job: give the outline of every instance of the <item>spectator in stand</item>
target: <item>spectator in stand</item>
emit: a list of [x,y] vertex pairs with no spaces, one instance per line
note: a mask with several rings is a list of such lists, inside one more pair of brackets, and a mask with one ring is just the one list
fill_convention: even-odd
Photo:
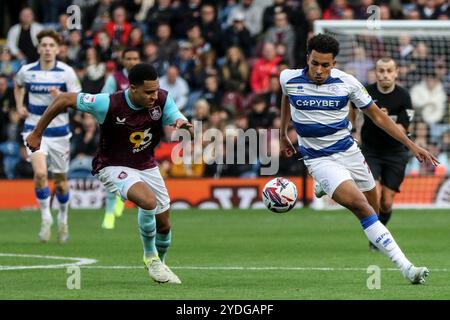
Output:
[[87,156],[94,156],[97,150],[97,147],[99,143],[99,133],[98,126],[95,119],[91,114],[83,113],[82,122],[82,130],[75,131],[72,138],[71,145],[71,159],[75,159],[80,158]]
[[212,75],[211,76],[207,76],[204,81],[204,88],[200,96],[204,98],[209,104],[212,112],[213,111],[218,110],[222,110],[221,102],[222,100],[222,93],[219,87],[219,81],[217,77]]
[[91,47],[86,50],[85,64],[84,68],[86,72],[84,76],[81,80],[81,83],[83,92],[94,94],[100,93],[105,82],[105,76],[106,68],[105,63],[101,62],[98,57],[97,52],[95,48]]
[[193,45],[194,59],[198,64],[200,61],[200,56],[207,53],[211,50],[211,45],[207,42],[206,41],[201,34],[200,26],[198,24],[194,23],[189,26],[187,30],[187,40]]
[[249,127],[256,129],[266,129],[272,127],[273,121],[277,115],[268,109],[264,95],[256,95],[251,103],[252,107],[251,111],[248,115],[249,123]]
[[447,96],[442,83],[439,80],[434,73],[434,70],[430,70],[421,82],[413,86],[410,91],[412,102],[415,110],[428,125],[432,125],[438,123],[442,123],[445,115],[448,111],[447,100]]
[[253,47],[253,40],[248,29],[244,25],[245,17],[243,13],[238,11],[229,17],[232,22],[231,25],[225,30],[223,39],[225,48],[228,48],[234,46],[241,48],[246,57],[248,58],[252,55]]
[[237,46],[233,46],[228,48],[226,57],[224,63],[221,68],[221,77],[224,90],[230,92],[237,92],[242,95],[243,95],[246,89],[249,76],[249,66],[241,49]]
[[131,30],[127,45],[129,47],[133,47],[142,50],[144,42],[143,39],[143,35],[142,30],[138,27],[133,27]]
[[279,115],[280,113],[281,103],[282,93],[279,81],[279,74],[280,73],[276,72],[270,75],[269,82],[269,90],[268,92],[264,94],[265,102],[268,107],[269,111],[270,111]]
[[169,65],[169,62],[161,57],[159,53],[159,47],[155,41],[151,40],[147,42],[144,44],[143,61],[152,65],[157,70],[158,74],[162,75],[166,73]]
[[13,88],[14,84],[13,82],[13,78],[20,68],[22,64],[19,60],[13,58],[10,51],[7,47],[4,47],[0,49],[1,50],[0,57],[0,75],[5,76],[8,80],[8,87]]
[[81,58],[83,48],[81,40],[82,42],[81,32],[78,30],[73,30],[70,32],[69,39],[70,39],[68,44],[67,51],[67,57],[76,64],[79,65],[82,63]]
[[324,10],[323,15],[323,19],[326,20],[339,20],[344,18],[344,15],[347,9],[349,8],[346,0],[333,0],[332,4],[326,9]]
[[112,51],[111,40],[106,32],[99,32],[96,37],[96,41],[94,41],[99,57],[100,60],[104,62],[111,60],[112,55]]
[[66,43],[62,43],[59,47],[59,52],[57,56],[58,61],[64,62],[65,63],[71,66],[77,71],[83,68],[83,63],[80,58],[76,61],[75,61],[69,58],[69,49],[67,44]]
[[210,44],[216,53],[218,57],[223,57],[224,53],[223,43],[222,36],[222,30],[216,18],[216,9],[214,5],[210,3],[206,3],[201,6],[200,14],[200,25],[201,33],[206,42],[210,43]]
[[363,85],[368,85],[368,72],[373,69],[374,69],[375,65],[371,59],[367,57],[365,49],[361,46],[355,46],[353,49],[353,59],[345,65],[344,69],[349,73],[356,77]]
[[200,99],[196,101],[193,108],[193,112],[192,117],[190,122],[192,123],[195,121],[202,122],[200,123],[205,124],[208,122],[208,118],[210,113],[210,106],[207,100],[200,98]]
[[147,23],[148,28],[147,30],[148,34],[152,36],[156,34],[158,25],[163,22],[172,25],[175,21],[175,12],[171,6],[171,0],[156,0],[152,8],[147,12],[147,16],[145,20]]
[[99,0],[98,2],[94,2],[94,4],[89,6],[83,11],[82,18],[83,30],[86,30],[85,36],[90,37],[95,33],[100,31],[104,29],[107,23],[111,21],[110,13],[112,8],[112,4],[113,0]]
[[191,90],[195,90],[201,88],[201,83],[198,82],[195,75],[196,64],[194,58],[193,46],[190,42],[186,41],[181,41],[179,47],[178,53],[175,59],[174,65],[176,65],[179,70],[179,73],[182,78],[186,80]]
[[275,14],[274,19],[274,26],[270,27],[267,31],[264,38],[265,41],[273,43],[276,45],[280,44],[284,44],[286,47],[286,57],[290,66],[294,65],[295,61],[294,52],[296,37],[296,35],[292,26],[289,22],[287,12],[282,11]]
[[269,82],[270,74],[276,72],[278,63],[283,59],[276,55],[275,46],[269,42],[264,42],[262,50],[262,56],[258,59],[256,61],[252,69],[250,79],[250,85],[252,92],[256,94],[263,93],[267,92],[269,88]]
[[408,34],[404,33],[401,33],[399,37],[399,43],[397,51],[394,54],[393,58],[394,58],[399,61],[410,61],[412,57],[412,54],[414,50],[414,47],[411,42],[411,38]]
[[126,46],[129,40],[130,35],[132,26],[126,19],[126,15],[125,8],[121,6],[114,8],[113,15],[113,20],[106,24],[104,30],[112,40],[113,47]]
[[286,0],[273,0],[273,4],[269,6],[268,6],[264,9],[262,21],[263,25],[262,30],[263,33],[266,33],[269,28],[273,26],[274,26],[274,22],[275,14],[282,12],[284,12],[288,13],[289,18],[289,22],[293,21],[294,17],[290,17],[295,13],[286,5]]
[[175,12],[173,26],[175,38],[180,39],[185,38],[188,26],[194,23],[200,23],[201,0],[186,0],[181,2],[181,4],[176,8],[174,8]]
[[179,110],[183,112],[187,102],[189,93],[189,87],[187,83],[184,79],[179,76],[179,70],[175,65],[171,65],[168,69],[166,74],[160,78],[159,85],[160,83],[160,88],[170,92],[172,97],[174,100],[176,105],[178,106]]
[[368,11],[368,8],[373,5],[374,5],[374,0],[361,0],[357,6],[356,7],[355,11],[354,18],[359,20],[367,20],[372,13]]
[[0,143],[4,142],[8,140],[8,134],[7,130],[10,122],[9,119],[10,115],[9,115],[12,110],[15,109],[15,104],[14,93],[12,88],[8,86],[8,78],[0,73]]
[[430,50],[427,44],[423,41],[419,41],[416,45],[412,54],[412,61],[409,68],[410,76],[412,81],[417,82],[421,81],[423,76],[428,73],[430,69],[432,69],[433,64],[429,57]]
[[65,43],[69,41],[70,29],[68,28],[69,22],[68,18],[70,17],[65,13],[63,13],[59,15],[59,21],[58,25],[55,30],[60,34],[62,43]]
[[156,36],[157,40],[156,42],[159,48],[159,54],[162,59],[169,62],[169,63],[173,63],[177,53],[178,48],[178,44],[172,37],[172,31],[171,27],[168,23],[165,22],[158,24]]
[[421,4],[417,6],[421,20],[434,20],[438,19],[439,15],[441,14],[439,6],[437,5],[438,1],[434,0],[426,0],[421,3]]
[[43,29],[42,25],[34,21],[34,14],[31,8],[27,7],[21,10],[19,18],[20,23],[12,26],[8,32],[7,39],[7,46],[13,55],[20,60],[23,60],[29,63],[38,60],[39,56],[37,52],[37,47],[38,43],[36,35]]
[[256,5],[254,0],[241,0],[240,3],[233,8],[230,13],[230,17],[228,21],[228,25],[232,25],[234,16],[236,12],[240,12],[244,14],[244,21],[245,27],[249,30],[251,37],[255,38],[259,35],[262,30],[262,20],[263,12],[260,6]]

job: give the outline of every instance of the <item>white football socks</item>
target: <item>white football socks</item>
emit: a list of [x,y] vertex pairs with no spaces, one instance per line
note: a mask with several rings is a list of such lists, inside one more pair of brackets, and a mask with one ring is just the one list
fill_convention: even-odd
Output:
[[367,218],[360,221],[363,225],[365,233],[370,242],[377,246],[377,248],[393,262],[399,268],[401,272],[405,275],[409,268],[413,265],[406,257],[387,228],[376,218],[372,218],[368,222],[369,225],[364,225],[363,220],[369,219]]

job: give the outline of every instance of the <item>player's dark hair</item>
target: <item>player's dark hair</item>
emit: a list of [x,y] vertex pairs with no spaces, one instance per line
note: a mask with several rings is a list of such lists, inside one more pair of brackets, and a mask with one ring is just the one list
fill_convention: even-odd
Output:
[[156,70],[151,64],[145,63],[139,63],[134,66],[133,66],[129,72],[128,78],[129,78],[130,85],[136,85],[134,86],[142,85],[144,81],[153,81],[158,79],[158,75]]
[[388,56],[384,56],[380,58],[380,60],[379,58],[377,62],[380,61],[384,62],[385,63],[392,61],[393,61],[396,68],[398,67],[397,62],[392,57]]
[[48,37],[52,38],[59,46],[61,43],[61,38],[59,33],[52,29],[44,29],[38,33],[36,37],[37,37],[38,43],[40,43],[44,37]]
[[323,34],[319,34],[314,36],[308,41],[307,50],[308,56],[314,50],[320,53],[325,54],[330,53],[335,57],[338,55],[339,51],[339,44],[337,40],[331,36],[329,35]]
[[133,47],[129,47],[125,48],[122,52],[122,59],[124,59],[126,54],[126,53],[131,52],[137,52],[139,56],[140,59],[141,57],[141,53],[140,49]]

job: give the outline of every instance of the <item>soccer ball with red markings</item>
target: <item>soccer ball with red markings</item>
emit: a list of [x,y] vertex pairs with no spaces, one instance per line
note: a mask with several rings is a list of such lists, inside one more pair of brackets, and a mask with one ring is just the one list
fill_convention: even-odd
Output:
[[271,180],[264,186],[262,194],[263,201],[266,207],[273,212],[280,213],[288,212],[295,206],[297,199],[297,189],[294,183],[288,179],[279,177]]

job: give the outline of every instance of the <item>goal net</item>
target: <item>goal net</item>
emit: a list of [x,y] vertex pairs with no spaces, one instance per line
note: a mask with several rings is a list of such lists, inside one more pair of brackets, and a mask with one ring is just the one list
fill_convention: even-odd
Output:
[[[384,56],[389,56],[395,59],[399,67],[398,83],[410,92],[414,110],[414,117],[409,130],[410,138],[420,145],[425,147],[439,158],[441,165],[435,167],[419,163],[412,155],[407,166],[405,179],[401,187],[401,192],[396,196],[395,207],[424,208],[450,207],[450,183],[445,183],[450,173],[450,123],[449,108],[450,86],[450,21],[377,21],[378,25],[370,24],[374,21],[359,20],[341,21],[320,20],[315,22],[314,33],[325,33],[333,36],[340,42],[340,52],[336,59],[338,68],[353,75],[365,85],[375,83],[375,61]],[[331,209],[340,207],[328,198],[314,199],[312,207],[319,209]],[[363,122],[361,111],[357,117],[356,126],[359,132]]]

